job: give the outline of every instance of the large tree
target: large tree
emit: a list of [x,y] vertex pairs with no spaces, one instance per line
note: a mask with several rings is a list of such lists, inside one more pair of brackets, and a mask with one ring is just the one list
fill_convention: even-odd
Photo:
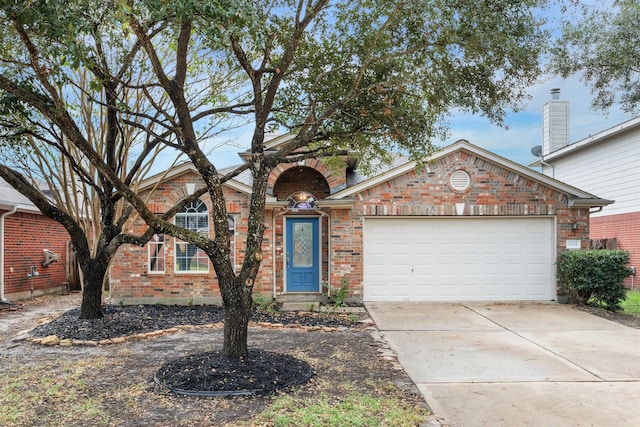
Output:
[[[54,32],[78,22],[64,19],[71,17],[62,13],[49,22],[37,19],[46,9],[7,9],[1,14],[3,25],[3,78],[11,80],[14,91],[0,91],[0,176],[33,202],[44,215],[61,223],[69,233],[81,272],[83,293],[80,318],[91,319],[101,317],[103,284],[111,261],[119,247],[124,244],[144,245],[154,233],[152,228],[137,237],[125,232],[127,222],[135,212],[126,204],[122,195],[102,172],[88,161],[75,143],[50,115],[59,109],[67,113],[83,137],[83,142],[91,147],[123,184],[135,188],[153,163],[154,158],[166,147],[149,132],[156,128],[148,119],[142,119],[144,114],[157,115],[158,111],[150,111],[147,99],[128,87],[144,76],[144,69],[134,66],[139,47],[132,43],[120,43],[117,49],[112,46],[118,42],[101,26],[99,11],[89,20],[87,15],[82,23],[96,30],[84,32],[83,44],[74,47],[87,50],[80,57],[91,58],[91,63],[84,67],[73,67],[65,62],[74,60],[74,53],[65,54],[66,59],[51,59],[55,53],[62,54],[61,47],[68,48],[73,43],[58,44]],[[116,103],[123,103],[136,111],[135,116],[120,110]],[[163,105],[163,100],[157,99],[155,105]],[[139,129],[146,125],[144,133]]]
[[593,96],[592,107],[605,111],[618,103],[625,112],[637,112],[640,104],[640,26],[640,3],[635,0],[617,0],[604,3],[584,4],[577,2],[569,9],[572,13],[564,15],[567,19],[562,26],[562,36],[554,43],[551,69],[565,78],[576,74],[580,75],[584,82],[591,87]]
[[[328,157],[347,154],[369,159],[384,157],[389,151],[401,150],[420,161],[434,149],[432,142],[446,133],[446,116],[456,109],[482,114],[499,125],[507,109],[517,109],[526,96],[526,89],[539,76],[538,60],[547,40],[535,11],[544,0],[479,2],[455,1],[246,0],[242,1],[191,0],[173,1],[152,0],[104,1],[99,4],[114,3],[108,18],[109,30],[140,47],[150,72],[146,83],[127,86],[147,96],[150,103],[160,96],[170,100],[154,121],[168,133],[161,141],[189,158],[207,185],[179,202],[183,205],[208,192],[212,202],[213,238],[178,227],[165,217],[154,215],[140,198],[86,142],[67,108],[46,88],[52,78],[37,61],[30,61],[28,75],[41,85],[24,89],[23,75],[0,73],[0,87],[52,120],[138,212],[150,227],[194,244],[207,253],[215,270],[226,310],[223,352],[234,359],[247,354],[247,325],[252,303],[254,280],[260,266],[268,176],[278,164],[313,157]],[[250,117],[253,131],[249,142],[250,161],[223,176],[203,150],[199,124],[203,118],[228,120]],[[244,262],[237,274],[230,263],[230,240],[223,184],[248,168],[253,180]],[[291,140],[273,152],[265,150],[265,136],[271,127],[280,127],[292,134]],[[224,91],[214,91],[222,79],[240,83]],[[207,105],[194,102],[194,93],[208,92]],[[47,60],[60,69],[59,57],[49,55]],[[31,1],[31,8],[58,3]],[[72,66],[87,67],[91,62],[89,57]],[[131,108],[122,102],[115,108],[131,113]],[[197,65],[204,62],[210,67],[205,75]],[[72,31],[79,38],[84,37],[81,27]],[[172,55],[160,55],[169,45]],[[41,14],[38,19],[47,20],[49,15]]]

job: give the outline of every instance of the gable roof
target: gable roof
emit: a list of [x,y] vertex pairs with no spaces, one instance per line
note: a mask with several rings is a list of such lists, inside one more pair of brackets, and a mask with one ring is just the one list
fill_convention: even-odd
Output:
[[[140,184],[139,191],[150,189],[159,182],[173,179],[178,177],[187,173],[191,173],[200,174],[191,162],[184,162],[172,168],[154,175],[143,180]],[[240,192],[247,194],[251,194],[251,180],[247,180],[247,172],[250,176],[250,171],[244,171],[236,177],[227,181],[223,184]],[[227,168],[220,171],[219,175],[223,176],[235,169],[235,167]]]
[[[554,190],[567,195],[569,199],[569,206],[580,207],[600,207],[612,204],[612,200],[603,199],[540,173],[472,144],[465,140],[460,140],[434,153],[423,162],[427,164],[461,150],[480,158]],[[402,156],[398,156],[391,165],[381,165],[377,172],[371,176],[354,175],[349,181],[349,185],[344,189],[327,197],[324,204],[331,203],[338,205],[353,202],[352,196],[373,187],[416,169],[418,163]],[[186,162],[144,180],[140,186],[140,191],[151,188],[160,181],[173,179],[189,172],[198,173],[196,169],[191,162]],[[251,194],[252,188],[252,174],[247,170],[223,184],[245,194]],[[272,196],[267,196],[267,204],[272,205],[283,204]],[[233,171],[236,167],[231,167],[220,170],[221,176]],[[289,135],[276,138],[278,143],[283,143]]]
[[[569,206],[581,207],[598,207],[610,205],[613,201],[600,198],[526,167],[474,145],[465,140],[460,140],[436,152],[426,159],[424,163],[437,160],[458,151],[463,150],[477,157],[500,166],[505,169],[567,195],[569,199]],[[419,164],[414,161],[408,161],[389,170],[369,178],[330,196],[327,198],[337,200],[348,197],[414,170]]]
[[621,123],[615,126],[568,145],[552,152],[533,162],[528,165],[532,167],[542,167],[542,161],[547,162],[551,162],[557,159],[592,146],[606,143],[613,137],[626,132],[637,130],[640,126],[640,116],[634,118]]

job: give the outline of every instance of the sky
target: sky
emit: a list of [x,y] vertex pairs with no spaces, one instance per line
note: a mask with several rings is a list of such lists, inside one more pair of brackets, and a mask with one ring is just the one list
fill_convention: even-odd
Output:
[[[531,153],[531,148],[542,143],[542,112],[544,104],[551,99],[551,89],[560,88],[560,99],[569,101],[569,142],[573,143],[615,126],[634,117],[614,106],[608,113],[591,109],[592,94],[587,86],[576,77],[565,80],[557,78],[541,83],[529,89],[531,97],[524,109],[516,113],[508,113],[504,121],[508,129],[493,124],[481,116],[468,114],[454,114],[450,119],[450,137],[441,141],[433,141],[437,145],[443,147],[462,139],[522,165],[527,165],[536,159]],[[239,164],[241,161],[237,154],[244,149],[251,137],[251,128],[235,130],[230,144],[225,144],[215,150],[212,158],[218,168]]]
[[[528,89],[531,98],[526,104],[525,108],[517,113],[509,112],[505,119],[506,129],[494,125],[484,118],[467,114],[459,114],[451,117],[451,137],[442,143],[447,145],[461,139],[465,139],[471,143],[493,152],[515,162],[526,165],[534,161],[535,157],[531,153],[531,148],[542,144],[542,112],[544,104],[551,99],[551,89],[560,88],[560,99],[569,101],[569,144],[574,143],[615,126],[633,118],[634,114],[624,113],[616,104],[607,112],[593,110],[591,106],[593,95],[589,86],[576,75],[566,79],[558,78],[549,78]],[[548,19],[547,27],[555,37],[560,37],[561,20],[574,21],[576,15],[561,12],[562,2],[552,2],[550,8],[541,13]],[[616,8],[612,0],[580,0],[579,5],[607,9]]]
[[482,117],[465,114],[456,115],[451,120],[451,136],[442,145],[447,145],[461,139],[465,139],[471,143],[493,152],[508,159],[524,165],[534,162],[535,158],[531,153],[531,148],[542,143],[542,112],[544,104],[551,99],[551,89],[560,88],[560,100],[569,100],[569,143],[573,143],[610,128],[618,124],[633,118],[632,114],[622,112],[619,108],[614,107],[607,113],[591,109],[592,95],[590,89],[576,77],[565,80],[556,78],[530,88],[529,92],[532,97],[525,109],[516,113],[509,113],[505,120],[508,129],[498,127]]

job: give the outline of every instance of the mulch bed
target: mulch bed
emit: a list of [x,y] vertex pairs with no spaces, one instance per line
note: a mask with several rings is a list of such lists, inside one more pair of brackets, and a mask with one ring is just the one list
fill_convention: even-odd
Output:
[[[220,352],[214,351],[190,355],[168,362],[159,369],[154,377],[155,382],[176,393],[198,396],[231,395],[269,393],[305,382],[314,374],[311,367],[305,362],[286,354],[253,349],[245,359],[231,361]],[[159,305],[113,306],[103,306],[103,318],[88,320],[79,318],[79,309],[72,309],[50,322],[39,326],[30,331],[31,335],[37,337],[56,335],[61,339],[97,341],[170,328],[181,325],[202,325],[223,322],[224,308],[220,306],[167,306]],[[263,311],[255,309],[250,319],[255,322],[274,323],[290,325],[354,328],[360,326],[358,322],[365,314],[354,314],[272,311]]]
[[[224,318],[224,307],[218,306],[139,305],[135,306],[117,306],[107,305],[102,308],[103,318],[87,320],[79,318],[79,309],[73,309],[66,312],[61,316],[50,322],[37,327],[30,332],[31,336],[40,337],[56,335],[61,339],[66,339],[98,341],[130,335],[155,331],[182,325],[203,325],[222,322]],[[364,314],[323,313],[296,311],[262,311],[255,309],[250,317],[252,322],[279,323],[287,325],[343,327],[356,327]]]
[[[231,361],[217,351],[200,352],[166,362],[155,374],[154,380],[164,388],[176,393],[196,396],[233,395],[252,393],[268,394],[307,381],[313,374],[311,367],[303,361],[286,354],[253,348],[245,360]],[[103,318],[94,320],[79,320],[79,309],[72,309],[49,323],[38,326],[30,332],[32,336],[41,337],[55,334],[60,338],[95,341],[166,329],[181,325],[201,325],[222,322],[224,317],[224,308],[219,306],[165,306],[159,305],[113,306],[103,306]],[[285,325],[326,326],[354,329],[361,325],[357,322],[367,314],[350,314],[302,312],[263,311],[255,309],[250,320],[255,322],[280,323]],[[591,313],[631,327],[640,328],[640,317],[610,312],[596,307],[577,307]]]
[[168,362],[159,369],[154,377],[155,382],[177,394],[207,397],[217,396],[244,395],[260,393],[269,393],[303,383],[311,378],[313,371],[308,363],[285,354],[255,349],[249,351],[248,355],[240,360],[229,360],[219,351],[214,351],[191,355]]

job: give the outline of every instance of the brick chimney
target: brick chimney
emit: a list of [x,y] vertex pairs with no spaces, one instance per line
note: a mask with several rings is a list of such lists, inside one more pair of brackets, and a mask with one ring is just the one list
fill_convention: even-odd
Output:
[[560,89],[555,88],[551,90],[551,99],[543,106],[543,132],[542,157],[561,148],[569,144],[569,101],[560,100]]

